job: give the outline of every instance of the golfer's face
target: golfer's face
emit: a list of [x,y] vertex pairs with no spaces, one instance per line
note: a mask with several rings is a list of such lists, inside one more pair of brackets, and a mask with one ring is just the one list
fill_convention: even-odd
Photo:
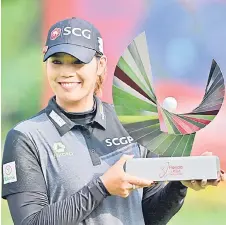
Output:
[[49,58],[47,61],[47,74],[50,85],[52,89],[56,95],[60,100],[65,102],[78,101],[89,95],[93,95],[96,82],[97,78],[97,72],[98,62],[95,56],[90,63],[84,64],[74,57],[70,55],[63,53],[57,53]]

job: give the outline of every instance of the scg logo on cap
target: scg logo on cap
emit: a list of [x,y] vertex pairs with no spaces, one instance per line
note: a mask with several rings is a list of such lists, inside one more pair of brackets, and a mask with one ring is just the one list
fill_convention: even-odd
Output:
[[[63,31],[63,35],[68,36],[66,35],[70,35],[72,34],[76,36],[82,36],[87,39],[91,39],[91,31],[87,29],[76,28],[68,27],[64,27]],[[51,33],[50,38],[51,40],[55,40],[60,36],[61,32],[61,28],[55,28]]]
[[59,37],[61,33],[61,28],[56,28],[51,32],[50,39],[53,40],[57,39],[57,37]]
[[91,31],[87,29],[75,28],[69,27],[65,27],[64,30],[63,35],[68,35],[72,34],[76,36],[82,36],[86,38],[86,39],[90,39],[91,37],[90,32],[91,34]]

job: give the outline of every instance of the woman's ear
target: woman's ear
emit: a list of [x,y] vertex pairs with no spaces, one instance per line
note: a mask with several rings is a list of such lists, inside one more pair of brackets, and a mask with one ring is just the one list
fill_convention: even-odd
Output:
[[104,76],[104,75],[106,71],[107,61],[107,57],[104,55],[99,58],[101,59],[98,59],[98,63],[97,74],[99,76]]

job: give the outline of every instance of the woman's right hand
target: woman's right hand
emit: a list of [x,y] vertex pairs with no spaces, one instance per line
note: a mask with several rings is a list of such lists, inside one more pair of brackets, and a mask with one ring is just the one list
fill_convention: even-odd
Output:
[[134,188],[132,187],[139,188],[148,187],[155,183],[153,181],[137,178],[139,177],[132,176],[126,173],[125,172],[123,167],[127,160],[133,158],[133,156],[129,155],[123,155],[118,161],[103,174],[100,178],[106,188],[111,195],[116,195],[125,198],[129,196],[130,192],[134,190]]

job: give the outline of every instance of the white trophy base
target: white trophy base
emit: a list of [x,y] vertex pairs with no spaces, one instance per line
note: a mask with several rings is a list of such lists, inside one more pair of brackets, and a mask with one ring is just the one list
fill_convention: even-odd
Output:
[[150,180],[157,181],[170,181],[197,180],[206,179],[210,180],[218,178],[218,174],[220,171],[220,162],[218,156],[189,156],[185,157],[172,157],[150,158],[140,158],[130,159],[126,161],[125,168],[125,172],[131,175]]

